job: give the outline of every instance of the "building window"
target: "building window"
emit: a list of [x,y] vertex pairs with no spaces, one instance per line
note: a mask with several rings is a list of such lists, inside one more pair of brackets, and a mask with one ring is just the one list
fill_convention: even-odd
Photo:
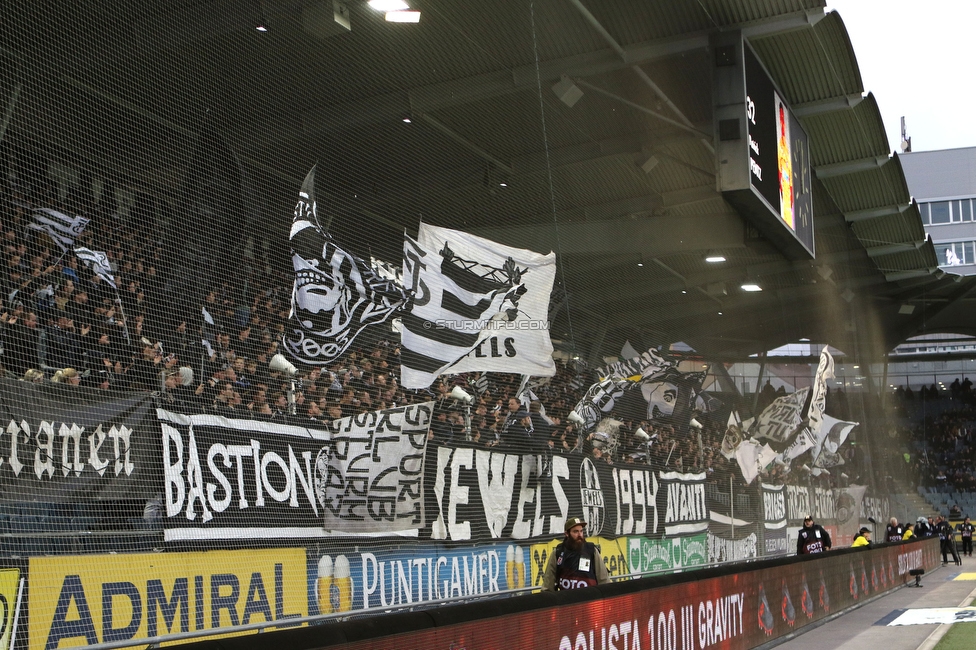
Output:
[[950,223],[950,206],[948,201],[941,201],[939,202],[930,203],[930,223],[934,225],[939,224],[946,224]]
[[970,241],[964,242],[948,242],[935,244],[940,266],[956,266],[966,264],[972,264],[976,263],[976,242]]
[[972,215],[971,199],[965,199],[959,202],[960,206],[960,221],[967,222],[973,220]]
[[927,203],[919,204],[919,209],[922,225],[930,225],[929,209],[929,205]]

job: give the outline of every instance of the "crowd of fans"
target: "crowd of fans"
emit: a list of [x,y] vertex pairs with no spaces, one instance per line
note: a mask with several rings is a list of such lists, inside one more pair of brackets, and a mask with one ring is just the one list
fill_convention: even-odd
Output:
[[924,416],[909,426],[911,451],[906,459],[908,474],[916,484],[927,487],[935,487],[944,492],[976,492],[976,477],[973,472],[976,464],[976,408],[971,401],[958,401],[950,408],[933,415]]
[[[616,418],[585,434],[567,418],[594,378],[572,365],[560,365],[557,375],[535,390],[536,401],[518,400],[519,376],[492,373],[484,384],[477,373],[442,378],[428,391],[404,390],[398,383],[400,350],[392,333],[390,340],[365,339],[338,362],[290,377],[270,364],[288,320],[292,279],[289,273],[274,271],[265,259],[241,264],[234,279],[220,278],[193,309],[181,312],[172,306],[174,288],[161,263],[164,254],[159,243],[134,220],[123,220],[95,209],[85,214],[92,221],[76,243],[107,254],[117,289],[39,231],[28,228],[34,207],[48,207],[76,213],[53,199],[53,192],[25,193],[11,189],[0,199],[0,233],[3,239],[0,323],[0,369],[6,376],[29,382],[55,381],[100,390],[152,391],[164,407],[239,417],[322,424],[359,413],[434,400],[436,405],[429,436],[434,444],[479,446],[543,454],[585,454],[605,464],[648,464],[654,467],[706,473],[712,482],[743,481],[737,463],[720,454],[728,410],[720,417],[699,416],[694,427],[664,419]],[[475,399],[466,406],[449,397],[453,387],[460,386]],[[779,395],[768,385],[759,397],[757,413]],[[780,481],[788,468],[774,465],[762,479]],[[821,479],[826,487],[837,478],[826,474]]]

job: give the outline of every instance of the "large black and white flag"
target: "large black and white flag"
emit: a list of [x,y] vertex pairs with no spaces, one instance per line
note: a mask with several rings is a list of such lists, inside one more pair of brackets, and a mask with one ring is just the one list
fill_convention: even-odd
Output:
[[777,443],[785,443],[796,433],[802,419],[801,413],[811,389],[807,387],[786,396],[779,397],[760,414],[750,431],[755,439],[767,439]]
[[661,354],[652,348],[642,353],[598,369],[596,372],[601,379],[631,379],[635,381],[651,378],[670,369],[677,369],[677,360]]
[[76,247],[74,250],[76,256],[87,266],[98,275],[110,286],[114,289],[118,289],[117,288],[110,264],[106,253],[102,251],[93,251],[84,247]]
[[417,240],[425,250],[440,251],[449,246],[458,257],[480,264],[484,269],[503,268],[515,268],[518,276],[513,287],[505,297],[505,317],[485,321],[486,337],[482,342],[450,368],[450,372],[459,373],[477,371],[516,373],[541,378],[553,377],[556,371],[548,325],[549,304],[556,272],[554,252],[544,255],[527,250],[510,247],[466,233],[421,223]]
[[395,280],[382,278],[369,264],[340,247],[319,226],[314,195],[314,167],[304,181],[295,210],[290,239],[295,276],[289,325],[283,337],[283,346],[287,354],[299,362],[312,365],[322,365],[330,363],[345,353],[366,328],[384,323],[392,318],[405,302],[404,290]]
[[[535,349],[521,349],[527,339],[523,334],[535,334],[527,324],[522,331],[504,329],[505,324],[524,321],[526,306],[536,315],[541,299],[541,328],[544,323],[554,272],[554,257],[508,247],[462,232],[439,228],[434,229],[421,225],[422,241],[404,237],[404,279],[413,299],[402,318],[401,349],[401,383],[405,388],[418,389],[428,388],[437,376],[448,372],[499,371],[550,377],[555,371],[548,332],[543,330],[544,337],[531,337]],[[538,281],[528,279],[533,274],[549,277]],[[545,298],[539,299],[538,291],[543,291]]]
[[32,222],[28,224],[28,228],[47,234],[63,253],[73,246],[74,242],[83,232],[90,220],[80,216],[71,217],[55,210],[48,208],[40,208],[34,210],[32,214]]

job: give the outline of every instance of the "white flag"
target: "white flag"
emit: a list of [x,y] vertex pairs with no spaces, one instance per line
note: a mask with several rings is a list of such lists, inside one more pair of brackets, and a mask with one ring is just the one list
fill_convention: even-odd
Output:
[[668,356],[663,356],[652,348],[642,353],[622,361],[616,362],[596,370],[599,378],[620,379],[634,378],[638,379],[649,379],[661,374],[669,369],[676,368],[678,364],[676,360]]
[[738,447],[735,452],[735,456],[747,484],[751,483],[767,465],[775,459],[777,453],[767,444],[762,446],[754,440],[745,440]]
[[834,368],[834,360],[826,348],[821,352],[819,364],[812,389],[811,401],[808,413],[808,425],[810,430],[815,436],[820,431],[823,418],[823,412],[825,407],[827,390],[827,380],[835,377]]
[[467,233],[422,224],[418,240],[405,237],[404,276],[407,290],[414,292],[413,300],[402,319],[401,354],[402,384],[405,388],[426,389],[439,374],[479,371],[518,373],[536,376],[553,376],[555,371],[547,320],[549,298],[555,275],[555,254],[541,255],[530,251],[508,247]]
[[28,224],[28,228],[42,232],[48,235],[63,253],[73,246],[75,239],[81,235],[90,220],[80,216],[71,217],[55,210],[48,208],[40,208],[34,210],[32,214],[32,223]]
[[99,251],[93,251],[84,247],[76,247],[74,250],[76,256],[81,260],[108,284],[114,289],[117,289],[109,261],[105,252]]
[[826,468],[843,465],[845,460],[838,453],[840,447],[847,439],[852,429],[859,423],[842,421],[824,414],[822,429],[813,453],[815,468]]
[[801,421],[801,411],[809,393],[810,388],[804,388],[789,395],[778,398],[761,413],[754,426],[753,437],[760,439],[764,438],[777,442],[784,442],[791,437]]

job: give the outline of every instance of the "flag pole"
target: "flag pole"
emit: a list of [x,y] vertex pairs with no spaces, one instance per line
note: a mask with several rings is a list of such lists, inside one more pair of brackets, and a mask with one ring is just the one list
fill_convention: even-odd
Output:
[[123,319],[123,329],[125,338],[127,343],[131,344],[131,340],[127,326],[127,318],[124,312],[121,299],[118,292],[117,288],[115,288],[116,298],[116,304],[118,305],[120,313]]

